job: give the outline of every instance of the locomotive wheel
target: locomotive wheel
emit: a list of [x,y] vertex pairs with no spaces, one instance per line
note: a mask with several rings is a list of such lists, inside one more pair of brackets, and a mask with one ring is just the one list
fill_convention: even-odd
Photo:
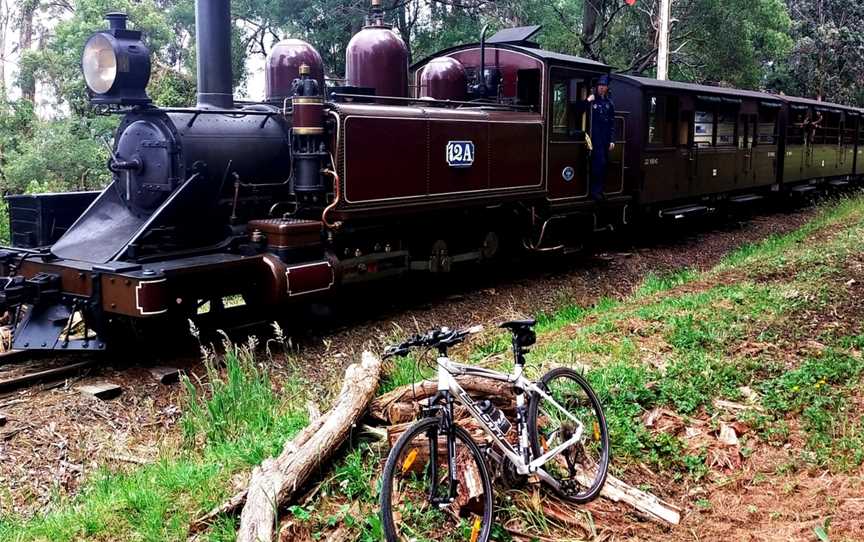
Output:
[[480,251],[481,256],[483,260],[490,260],[498,256],[501,246],[501,241],[497,233],[493,231],[488,231],[485,236]]

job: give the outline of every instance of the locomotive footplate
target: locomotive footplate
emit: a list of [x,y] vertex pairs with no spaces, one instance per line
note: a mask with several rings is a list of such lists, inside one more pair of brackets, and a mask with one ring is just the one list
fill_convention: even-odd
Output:
[[327,257],[287,265],[272,253],[249,255],[215,253],[150,263],[120,262],[97,264],[57,259],[45,254],[29,254],[25,256],[11,251],[0,255],[0,271],[8,275],[0,285],[0,315],[5,312],[14,328],[13,346],[17,349],[68,350],[97,350],[106,348],[106,327],[117,318],[146,319],[194,317],[201,302],[228,296],[262,292],[266,294],[247,298],[262,306],[279,304],[305,294],[321,293],[333,288],[341,275],[336,259]]

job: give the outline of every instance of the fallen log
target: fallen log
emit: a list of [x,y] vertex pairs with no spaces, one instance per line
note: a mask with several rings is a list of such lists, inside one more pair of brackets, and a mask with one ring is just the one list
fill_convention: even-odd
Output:
[[192,524],[190,532],[199,531],[219,515],[234,513],[243,506],[237,542],[270,542],[273,538],[278,509],[291,500],[316,468],[338,449],[367,408],[377,388],[381,369],[380,359],[368,352],[364,352],[361,364],[352,365],[347,369],[343,386],[332,408],[325,414],[311,423],[293,439],[286,443],[278,457],[268,459],[254,469],[247,489],[239,493]]
[[[411,421],[420,410],[420,402],[437,394],[437,380],[427,380],[402,386],[376,398],[371,402],[369,415],[372,418],[390,425]],[[488,398],[494,402],[500,407],[512,406],[512,384],[468,376],[459,376],[456,380],[469,395]]]

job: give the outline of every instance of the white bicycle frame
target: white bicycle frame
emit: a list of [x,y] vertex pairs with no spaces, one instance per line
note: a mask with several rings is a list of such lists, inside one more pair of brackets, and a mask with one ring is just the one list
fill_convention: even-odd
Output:
[[[481,425],[500,451],[513,463],[518,474],[523,475],[535,474],[554,486],[559,486],[558,482],[544,471],[541,466],[581,440],[584,430],[584,424],[572,414],[560,405],[542,389],[523,376],[523,368],[517,364],[512,375],[483,368],[455,363],[445,356],[437,357],[438,377],[438,392],[447,392],[459,403],[464,406]],[[559,411],[576,424],[576,429],[572,437],[539,457],[527,462],[525,458],[530,457],[527,420],[520,420],[518,429],[519,437],[519,449],[517,450],[507,441],[504,434],[488,416],[480,411],[476,404],[457,382],[456,376],[472,376],[512,384],[515,390],[517,411],[525,407],[525,393],[535,393],[550,403]]]

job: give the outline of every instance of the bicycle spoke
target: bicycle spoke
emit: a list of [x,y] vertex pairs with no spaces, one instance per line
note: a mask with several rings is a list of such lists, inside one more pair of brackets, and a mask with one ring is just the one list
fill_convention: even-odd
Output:
[[440,433],[436,428],[413,435],[400,450],[397,456],[391,459],[394,463],[392,478],[383,480],[385,484],[391,484],[389,508],[398,540],[409,541],[445,541],[478,542],[486,524],[491,522],[491,489],[484,488],[482,461],[463,440],[457,439],[455,443],[455,469],[451,476],[446,435]]
[[[587,383],[570,370],[557,370],[550,373],[552,377],[544,380],[544,390],[549,398],[539,396],[534,399],[536,403],[532,429],[536,445],[535,455],[540,456],[573,439],[578,433],[581,423],[581,434],[579,440],[546,462],[543,467],[547,474],[556,481],[556,490],[564,496],[575,500],[586,499],[598,491],[597,481],[605,478],[605,470],[608,464],[608,439],[606,435],[605,422],[596,399],[592,400]],[[574,422],[571,416],[579,421]]]

